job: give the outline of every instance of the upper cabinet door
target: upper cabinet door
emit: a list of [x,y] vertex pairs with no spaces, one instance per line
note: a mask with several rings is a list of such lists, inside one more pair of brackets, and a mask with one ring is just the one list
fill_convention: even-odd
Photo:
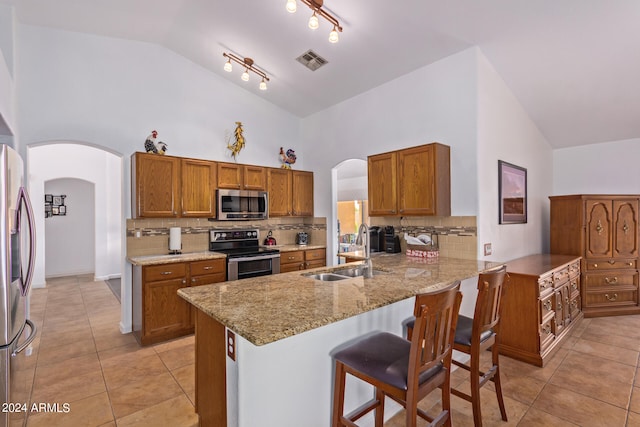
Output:
[[182,211],[181,213],[183,217],[214,217],[216,214],[216,206],[215,191],[217,166],[215,162],[191,159],[182,159],[181,170],[181,191]]
[[314,199],[313,176],[313,172],[299,171],[292,171],[292,193],[293,197],[292,202],[292,214],[295,216],[314,216]]
[[217,188],[236,189],[242,189],[242,165],[230,163],[218,163],[217,176]]
[[243,177],[244,189],[249,190],[261,191],[265,191],[267,187],[266,169],[263,167],[248,165],[243,165]]
[[638,211],[639,203],[636,198],[631,200],[613,200],[613,248],[615,257],[629,257],[633,258],[638,256]]
[[400,215],[434,215],[436,211],[435,164],[435,159],[433,146],[429,145],[398,151],[398,211]]
[[180,162],[178,158],[153,154],[135,153],[132,157],[132,210],[135,210],[134,217],[140,218],[145,217],[175,217],[179,215],[180,185],[180,178],[179,174]]
[[607,200],[590,199],[585,201],[586,209],[586,247],[585,249],[587,257],[596,257],[610,258],[613,256],[612,243],[612,204],[611,199]]
[[375,216],[396,215],[397,211],[396,156],[396,152],[391,152],[368,157],[368,189],[369,211],[369,216]]
[[269,217],[284,216],[290,216],[292,211],[292,175],[291,170],[274,168],[268,168],[268,182],[269,206]]

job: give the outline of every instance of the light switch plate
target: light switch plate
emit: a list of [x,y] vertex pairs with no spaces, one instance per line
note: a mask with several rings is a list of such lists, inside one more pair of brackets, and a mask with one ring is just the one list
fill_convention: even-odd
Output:
[[487,256],[491,255],[492,253],[492,244],[490,243],[485,243],[484,246],[484,255]]

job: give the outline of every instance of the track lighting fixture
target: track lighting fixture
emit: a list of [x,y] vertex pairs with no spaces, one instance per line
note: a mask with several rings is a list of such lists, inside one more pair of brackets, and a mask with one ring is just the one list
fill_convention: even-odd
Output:
[[[308,25],[312,30],[318,29],[319,25],[318,15],[323,17],[333,25],[333,28],[329,35],[329,41],[336,44],[339,40],[339,32],[342,32],[342,28],[339,23],[338,20],[322,8],[323,4],[323,0],[299,0],[313,10],[313,13],[309,20]],[[286,6],[286,10],[291,13],[296,12],[297,8],[296,0],[287,0]]]
[[251,71],[260,76],[262,79],[259,85],[259,90],[266,90],[267,86],[266,82],[270,80],[269,79],[265,72],[264,72],[255,66],[253,59],[248,57],[244,58],[241,58],[231,53],[224,52],[223,57],[228,58],[224,65],[224,70],[228,72],[232,72],[232,61],[237,63],[244,67],[245,69],[240,78],[245,82],[250,80],[249,71]]

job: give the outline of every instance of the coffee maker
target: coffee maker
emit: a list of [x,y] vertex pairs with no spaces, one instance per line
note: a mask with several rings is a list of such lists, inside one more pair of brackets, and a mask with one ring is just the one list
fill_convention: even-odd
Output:
[[399,237],[395,235],[395,230],[393,226],[386,226],[384,230],[385,252],[390,253],[399,253],[401,250]]
[[370,248],[370,252],[385,252],[385,245],[384,234],[382,228],[378,226],[371,226],[369,228]]

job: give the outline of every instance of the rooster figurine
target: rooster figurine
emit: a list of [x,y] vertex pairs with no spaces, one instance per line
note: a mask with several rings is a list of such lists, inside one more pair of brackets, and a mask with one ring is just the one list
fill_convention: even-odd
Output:
[[167,144],[163,142],[156,142],[157,137],[158,133],[156,130],[153,130],[146,140],[144,145],[146,153],[151,153],[163,155],[167,152]]
[[296,159],[295,151],[292,149],[288,149],[285,154],[283,147],[280,147],[280,153],[281,161],[283,162],[282,167],[282,168],[287,169],[291,169],[291,165],[295,163]]

